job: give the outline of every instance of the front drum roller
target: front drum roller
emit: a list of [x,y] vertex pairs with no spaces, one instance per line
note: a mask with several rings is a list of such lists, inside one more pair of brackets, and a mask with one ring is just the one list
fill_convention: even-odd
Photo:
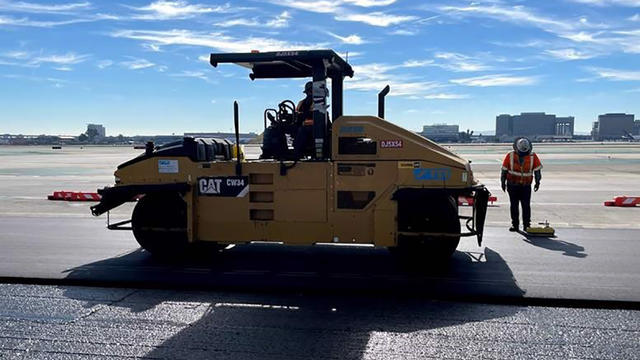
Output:
[[148,251],[153,255],[162,257],[177,256],[183,255],[188,248],[187,219],[187,214],[186,203],[178,193],[154,193],[143,196],[138,202],[133,210],[132,219],[132,227],[134,236],[142,248]]

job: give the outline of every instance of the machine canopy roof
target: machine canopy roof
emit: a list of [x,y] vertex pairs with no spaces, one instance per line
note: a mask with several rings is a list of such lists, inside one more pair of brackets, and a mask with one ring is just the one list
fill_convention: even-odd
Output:
[[210,59],[211,65],[215,67],[221,63],[234,63],[252,70],[250,77],[251,79],[264,78],[292,78],[313,77],[314,71],[314,67],[325,67],[327,76],[332,78],[337,77],[342,78],[346,76],[353,77],[353,70],[351,66],[332,50],[307,50],[303,51],[291,51],[239,53],[233,53],[211,54]]

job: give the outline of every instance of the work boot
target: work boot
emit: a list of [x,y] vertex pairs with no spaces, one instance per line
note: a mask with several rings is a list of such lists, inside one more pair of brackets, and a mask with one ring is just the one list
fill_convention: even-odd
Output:
[[518,226],[517,224],[513,224],[509,229],[509,231],[513,232],[517,232],[518,230]]
[[530,224],[524,224],[524,227],[523,228],[525,232],[528,232],[529,228],[530,228]]

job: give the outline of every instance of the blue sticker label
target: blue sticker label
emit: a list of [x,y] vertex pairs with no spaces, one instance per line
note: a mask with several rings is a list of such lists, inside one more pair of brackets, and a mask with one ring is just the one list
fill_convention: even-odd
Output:
[[451,170],[447,168],[418,168],[413,170],[414,177],[416,180],[431,181],[447,181],[451,176]]
[[362,126],[342,126],[340,129],[340,133],[364,133],[364,127]]

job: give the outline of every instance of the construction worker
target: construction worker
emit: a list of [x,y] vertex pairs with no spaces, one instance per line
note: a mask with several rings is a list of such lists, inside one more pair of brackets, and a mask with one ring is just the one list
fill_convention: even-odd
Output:
[[305,95],[306,95],[304,99],[300,100],[297,105],[296,110],[298,112],[298,116],[303,119],[303,126],[313,126],[313,100],[312,93],[313,83],[309,80],[305,85],[304,91]]
[[501,177],[501,187],[503,191],[507,190],[510,200],[511,227],[509,231],[518,231],[519,223],[519,206],[522,206],[523,231],[527,231],[531,224],[531,211],[530,207],[531,193],[531,185],[535,178],[534,191],[538,191],[540,185],[542,164],[536,153],[532,153],[532,144],[530,140],[524,137],[520,137],[515,140],[513,144],[513,151],[509,152],[504,159],[502,166]]
[[313,83],[310,81],[305,84],[304,92],[307,96],[299,102],[296,109],[298,119],[302,119],[299,127],[293,142],[294,149],[297,158],[301,158],[307,145],[311,142],[313,135],[313,98],[312,93]]

